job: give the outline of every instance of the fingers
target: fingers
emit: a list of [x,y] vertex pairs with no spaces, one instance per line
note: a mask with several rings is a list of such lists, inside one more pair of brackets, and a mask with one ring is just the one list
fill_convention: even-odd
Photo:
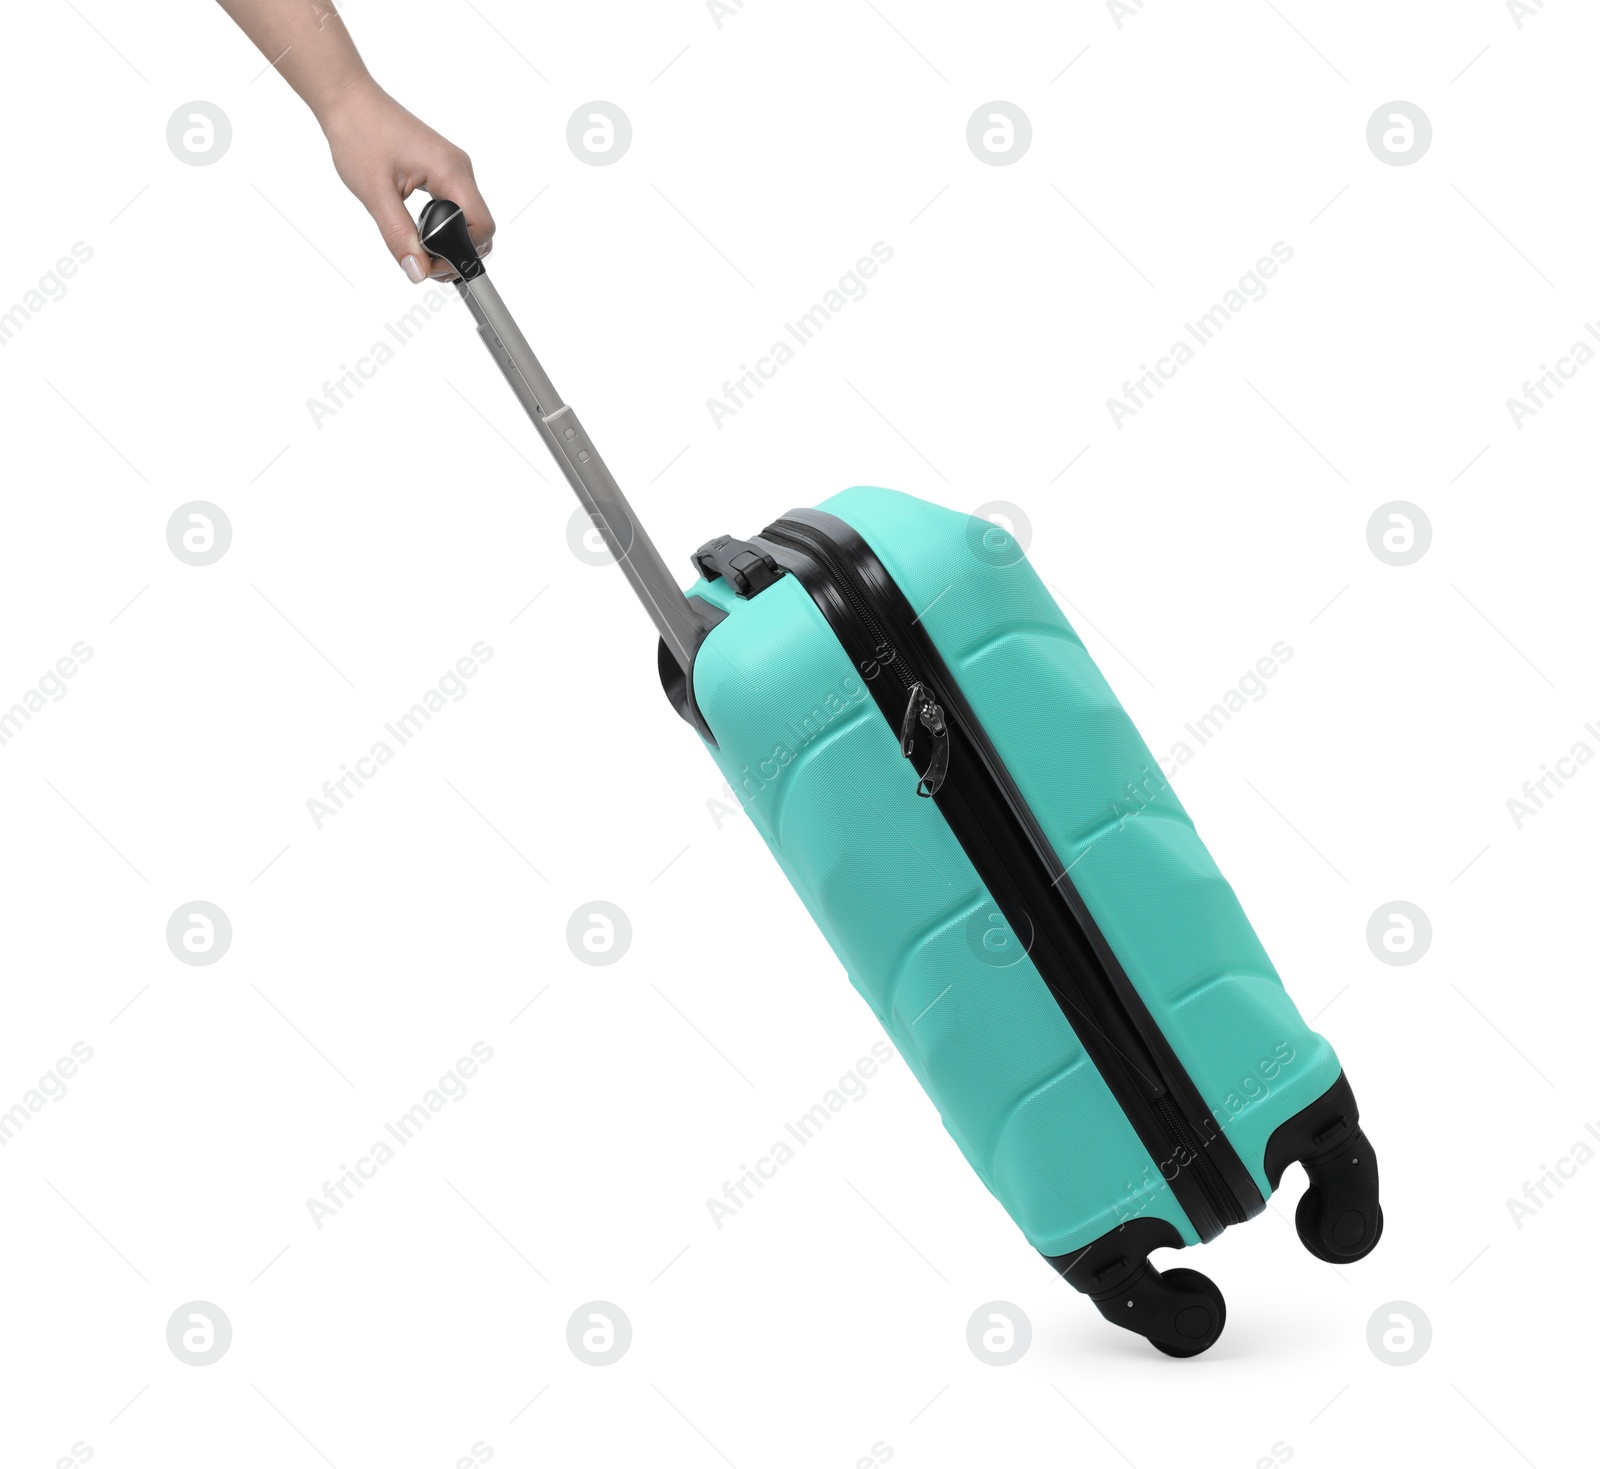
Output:
[[430,258],[421,246],[414,223],[397,186],[386,178],[363,192],[360,198],[375,220],[391,253],[415,285],[428,278]]
[[[438,168],[430,169],[426,187],[434,198],[448,198],[461,207],[472,241],[482,256],[490,252],[495,227],[494,220],[477,186],[469,157],[458,149],[452,149],[450,155]],[[449,277],[455,273],[446,263],[436,261],[434,274]]]
[[405,198],[418,185],[434,198],[450,199],[460,207],[472,239],[480,254],[486,255],[491,248],[495,224],[473,176],[471,161],[465,153],[429,132],[432,147],[424,151],[434,154],[425,167],[403,169],[404,177],[387,171],[352,187],[378,225],[390,254],[416,285],[430,278],[445,280],[453,278],[456,272],[446,261],[430,256],[421,244]]

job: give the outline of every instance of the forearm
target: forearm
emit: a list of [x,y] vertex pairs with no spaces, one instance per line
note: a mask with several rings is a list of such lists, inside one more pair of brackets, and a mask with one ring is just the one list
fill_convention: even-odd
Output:
[[353,88],[372,81],[351,36],[331,0],[218,0],[221,6],[306,103],[318,120],[324,122],[336,102]]
[[489,250],[495,224],[477,185],[469,156],[392,99],[369,74],[332,0],[217,0],[221,6],[312,110],[326,137],[338,176],[373,216],[392,255],[414,282],[421,283],[431,271],[442,277],[453,273],[447,262],[429,259],[404,202],[418,189],[459,204],[480,254]]

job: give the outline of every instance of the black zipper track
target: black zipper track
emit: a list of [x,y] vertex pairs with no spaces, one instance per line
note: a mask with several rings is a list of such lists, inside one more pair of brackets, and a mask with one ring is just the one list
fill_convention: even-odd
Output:
[[782,566],[800,579],[855,662],[891,728],[899,732],[908,694],[919,682],[943,710],[950,743],[948,772],[933,799],[1124,1112],[1203,1241],[1265,1208],[1260,1192],[1106,943],[1051,845],[937,650],[886,569],[851,526],[824,512],[801,509],[768,526],[759,539]]

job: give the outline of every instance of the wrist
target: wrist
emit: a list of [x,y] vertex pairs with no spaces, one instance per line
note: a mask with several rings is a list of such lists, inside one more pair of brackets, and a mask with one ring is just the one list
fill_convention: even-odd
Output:
[[325,96],[306,98],[307,103],[325,134],[329,134],[339,126],[341,120],[353,112],[370,107],[373,103],[384,99],[388,96],[358,61],[358,70],[329,88]]

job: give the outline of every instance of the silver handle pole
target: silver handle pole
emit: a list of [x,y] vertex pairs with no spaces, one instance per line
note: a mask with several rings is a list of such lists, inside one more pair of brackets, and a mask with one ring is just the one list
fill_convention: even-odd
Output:
[[425,209],[418,228],[425,248],[456,266],[460,278],[454,283],[476,321],[479,333],[501,370],[658,630],[672,658],[687,675],[705,629],[571,407],[563,403],[485,271],[469,238],[460,210],[448,201],[434,199]]

